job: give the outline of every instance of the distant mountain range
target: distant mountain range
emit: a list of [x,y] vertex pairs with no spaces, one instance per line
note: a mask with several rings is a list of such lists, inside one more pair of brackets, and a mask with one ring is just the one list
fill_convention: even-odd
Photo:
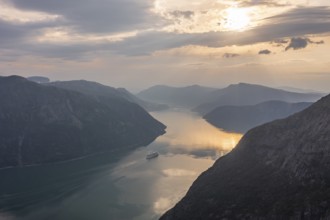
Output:
[[308,93],[301,93],[285,91],[285,90],[276,89],[259,85],[248,84],[244,83],[239,83],[241,84],[231,85],[223,89],[220,89],[215,91],[209,95],[210,99],[202,104],[193,109],[202,115],[206,114],[220,106],[230,105],[239,106],[250,105],[254,105],[258,104],[262,102],[274,100],[288,102],[314,102],[321,98],[324,94]]
[[242,106],[221,106],[216,108],[204,116],[204,117],[208,122],[217,127],[229,131],[244,133],[250,129],[259,125],[278,119],[285,118],[310,106],[313,103],[308,103],[304,102],[300,103],[289,103],[281,101],[267,101],[256,105]]
[[330,98],[330,94],[301,112],[284,119],[268,123],[250,130],[241,140],[233,151],[217,160],[213,166],[201,175],[193,184],[184,198],[173,208],[164,215],[161,220],[238,219],[306,219],[310,220],[319,219],[330,219]]
[[273,100],[288,102],[314,102],[321,98],[324,94],[314,93],[302,93],[286,91],[281,89],[277,89],[259,85],[240,83],[238,84],[234,84],[222,89],[204,87],[196,85],[178,88],[166,86],[155,86],[141,92],[137,96],[143,99],[165,104],[176,107],[184,107],[192,109],[202,115],[204,115],[210,112],[220,106],[232,105],[234,106],[255,105],[267,101],[275,101]]
[[184,87],[174,87],[162,85],[157,85],[145,90],[144,90],[137,94],[138,97],[145,100],[154,102],[161,103],[176,107],[194,108],[202,103],[207,100],[210,93],[217,90],[216,88],[205,87],[197,85],[195,85]]
[[38,83],[49,83],[50,81],[50,79],[46,77],[40,76],[30,76],[32,77],[27,77],[28,80]]
[[118,89],[108,86],[103,85],[99,83],[83,80],[74,80],[72,81],[58,81],[49,83],[48,85],[56,86],[56,87],[70,90],[80,92],[98,99],[107,100],[105,99],[110,99],[110,101],[113,99],[125,99],[130,102],[135,103],[146,109],[148,111],[159,111],[163,110],[168,109],[168,106],[164,104],[158,104],[139,99],[139,98],[132,94],[124,88],[118,88]]
[[[72,159],[102,152],[146,145],[165,132],[165,126],[153,118],[140,106],[127,100],[119,95],[117,89],[105,96],[95,95],[100,91],[95,87],[95,94],[87,92],[91,88],[86,86],[86,92],[79,92],[61,88],[58,82],[55,86],[35,83],[18,76],[0,77],[0,167],[17,166],[48,163]],[[72,83],[68,83],[71,89],[75,90]],[[78,88],[82,83],[77,83]]]

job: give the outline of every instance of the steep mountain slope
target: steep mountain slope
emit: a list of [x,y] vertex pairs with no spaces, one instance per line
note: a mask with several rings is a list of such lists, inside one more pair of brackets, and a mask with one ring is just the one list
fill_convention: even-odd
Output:
[[308,103],[304,102],[300,103],[290,103],[279,101],[268,101],[256,105],[246,106],[224,106],[218,107],[203,117],[205,119],[210,123],[215,126],[224,130],[237,132],[244,133],[250,129],[264,123],[272,121],[276,119],[285,118],[310,106],[313,103]]
[[247,133],[232,152],[216,161],[214,165],[200,176],[193,184],[185,197],[172,209],[167,212],[161,219],[178,219],[182,220],[207,219],[311,219],[330,219],[330,213],[330,94],[303,111],[285,119],[279,120],[254,128]]
[[162,103],[173,106],[178,107],[182,107],[191,108],[195,107],[200,104],[205,102],[205,100],[211,92],[215,91],[217,89],[195,85],[184,87],[173,87],[162,85],[158,85],[150,88],[146,90],[140,92],[137,96],[145,100]]
[[218,90],[211,93],[204,103],[194,108],[194,111],[204,115],[215,109],[216,107],[228,105],[240,106],[245,105],[255,105],[267,101],[275,100],[289,102],[314,102],[323,96],[322,94],[310,93],[300,93],[290,92],[278,89],[257,85],[242,83],[239,84],[231,85],[223,89]]
[[121,88],[117,89],[112,87],[103,85],[99,83],[83,80],[74,80],[72,81],[60,81],[49,83],[48,85],[56,86],[56,87],[70,90],[80,92],[82,93],[104,101],[110,101],[110,103],[115,99],[125,99],[130,102],[135,103],[139,105],[148,111],[157,111],[164,110],[169,107],[163,104],[158,104],[142,100],[135,96],[125,89]]
[[114,98],[106,102],[80,93],[49,86],[41,85],[17,76],[0,77],[0,167],[29,165],[67,160],[100,152],[147,144],[158,136],[164,133],[165,126],[153,118],[144,110],[136,104],[129,102],[122,98]]

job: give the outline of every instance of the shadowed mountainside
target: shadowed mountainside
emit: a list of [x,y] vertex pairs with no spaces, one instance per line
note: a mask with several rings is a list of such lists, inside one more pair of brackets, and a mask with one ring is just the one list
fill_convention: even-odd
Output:
[[330,94],[301,112],[284,119],[279,120],[254,128],[247,133],[232,152],[216,161],[214,165],[200,176],[193,184],[186,195],[177,205],[162,216],[160,220],[229,219],[306,219],[310,220],[330,218],[330,135]]
[[288,103],[280,101],[268,101],[256,105],[248,106],[224,106],[218,107],[209,113],[204,116],[203,118],[216,127],[221,128],[228,131],[232,131],[241,133],[245,133],[250,129],[259,125],[278,119],[287,117],[308,107],[313,103],[304,102],[300,103]]
[[118,88],[118,89],[108,86],[103,85],[99,83],[83,80],[75,80],[71,81],[60,81],[54,82],[47,84],[60,88],[75,91],[88,95],[100,100],[106,101],[110,101],[110,102],[114,99],[124,99],[130,102],[135,103],[139,105],[148,111],[159,111],[164,110],[168,108],[168,106],[163,104],[158,104],[142,100],[132,94],[124,88]]
[[164,133],[165,126],[153,118],[141,107],[120,97],[104,100],[93,98],[84,94],[55,87],[38,84],[17,76],[0,77],[0,167],[18,166],[47,163],[68,160],[101,152],[145,145]]

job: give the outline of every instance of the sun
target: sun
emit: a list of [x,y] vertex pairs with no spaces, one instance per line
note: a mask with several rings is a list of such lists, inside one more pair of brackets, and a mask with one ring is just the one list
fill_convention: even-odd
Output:
[[249,16],[248,10],[243,8],[229,8],[225,10],[224,21],[224,27],[226,30],[237,31],[242,31],[246,30],[251,22],[251,20]]

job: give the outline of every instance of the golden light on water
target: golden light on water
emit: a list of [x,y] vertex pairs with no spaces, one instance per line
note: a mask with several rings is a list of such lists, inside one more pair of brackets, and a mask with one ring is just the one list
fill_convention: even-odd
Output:
[[243,31],[247,29],[251,22],[251,18],[250,18],[248,9],[242,8],[229,8],[225,10],[224,21],[223,27],[228,30],[235,31]]
[[177,112],[173,112],[169,114],[163,113],[158,113],[157,118],[169,126],[167,130],[168,133],[158,139],[160,141],[170,145],[171,147],[176,148],[185,149],[186,151],[207,150],[225,151],[226,152],[232,150],[237,144],[240,140],[243,134],[232,133],[226,132],[216,128],[209,124],[203,119],[193,114],[189,114]]

